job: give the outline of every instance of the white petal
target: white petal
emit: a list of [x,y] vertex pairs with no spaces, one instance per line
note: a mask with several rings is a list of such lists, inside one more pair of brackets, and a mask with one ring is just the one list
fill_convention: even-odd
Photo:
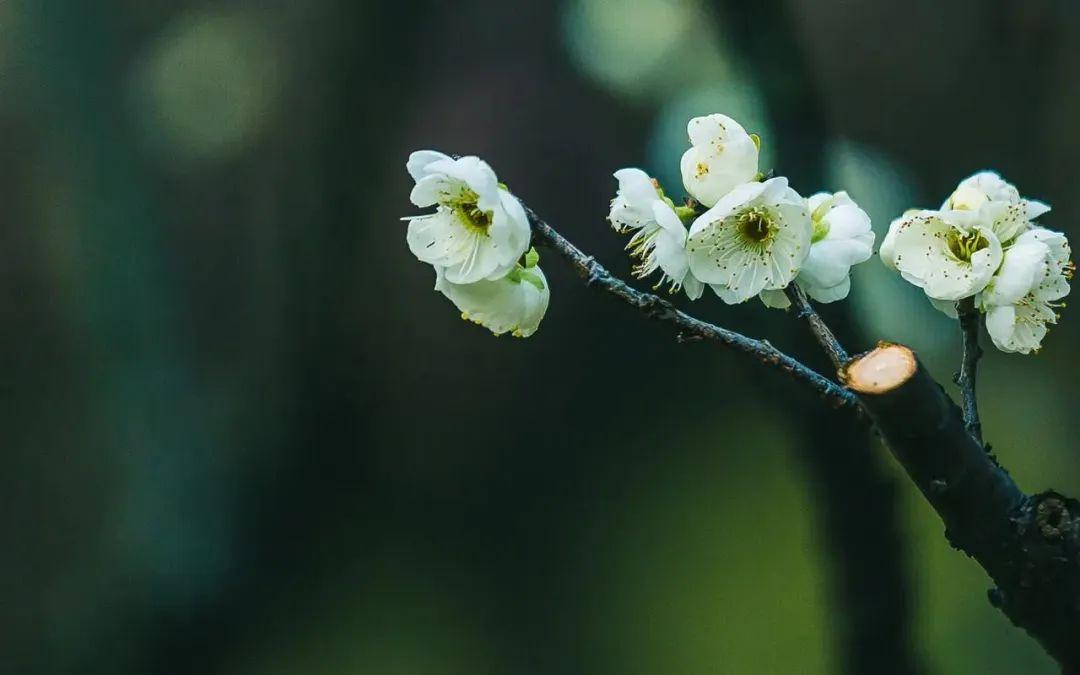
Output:
[[818,287],[830,287],[838,284],[849,275],[851,266],[857,262],[861,262],[867,258],[860,259],[868,248],[854,240],[839,240],[835,241],[823,240],[811,245],[809,254],[799,272],[799,279]]
[[868,215],[860,208],[852,204],[842,204],[833,206],[823,219],[828,226],[829,230],[826,236],[827,239],[841,239],[853,237],[860,234],[871,233],[871,221]]
[[980,223],[984,224],[989,223],[989,227],[994,231],[1001,242],[1009,242],[1026,229],[1028,224],[1024,205],[1018,201],[1014,202],[996,201],[988,203],[982,207],[980,215]]
[[642,169],[632,168],[625,168],[617,171],[613,174],[619,184],[618,191],[629,203],[633,207],[643,209],[649,208],[652,202],[660,197],[651,178]]
[[616,196],[612,201],[608,218],[614,230],[621,232],[647,229],[655,224],[651,205],[659,199],[659,194],[651,179],[644,171],[634,168],[621,169],[614,174],[619,183]]
[[[690,272],[699,279],[713,286],[714,291],[728,304],[745,301],[765,289],[779,289],[791,282],[808,253],[811,230],[808,214],[801,198],[788,189],[786,178],[776,178],[764,183],[741,184],[693,223],[688,245]],[[772,240],[766,247],[749,246],[738,229],[737,215],[749,208],[766,208],[777,227]]]
[[740,239],[733,223],[723,217],[712,221],[708,211],[696,220],[691,229],[691,234],[688,241],[688,253],[690,269],[694,276],[706,283],[713,284],[729,284],[741,267],[752,262],[755,257],[742,248]]
[[813,299],[821,303],[830,303],[845,299],[848,295],[850,291],[850,277],[845,275],[842,281],[834,286],[826,287],[818,286],[804,283],[801,275],[797,282],[807,293]]
[[1016,244],[1032,241],[1043,242],[1050,249],[1050,260],[1060,266],[1064,266],[1068,264],[1071,254],[1071,250],[1066,236],[1062,233],[1039,227],[1033,227],[1019,236]]
[[684,186],[688,193],[705,206],[712,207],[727,193],[739,184],[752,181],[757,173],[757,151],[751,140],[744,143],[729,144],[722,155],[711,154],[699,147],[692,147],[684,153],[680,162],[680,166]]
[[1047,324],[1056,323],[1056,318],[1051,308],[1042,303],[1025,301],[1015,305],[993,307],[987,312],[986,319],[987,331],[996,347],[1003,351],[1027,354],[1038,350],[1047,331]]
[[[691,226],[690,231],[692,237],[696,232],[708,227],[714,222],[726,218],[743,208],[763,194],[767,184],[758,182],[748,182],[736,186],[711,208],[699,216]],[[786,179],[778,178],[772,180],[782,180],[786,183]]]
[[1049,255],[1049,248],[1039,241],[1028,241],[1023,243],[1016,243],[1004,252],[1002,264],[982,295],[982,302],[988,305],[1013,305],[1029,294],[1043,277]]
[[527,282],[520,284],[525,297],[525,303],[519,324],[513,331],[514,337],[529,337],[537,331],[549,305],[550,299],[550,289],[545,276],[539,266],[535,266],[528,271],[539,278],[544,288],[539,289]]
[[1008,352],[1016,351],[1012,344],[1013,331],[1015,326],[1016,308],[1012,305],[991,307],[987,313],[985,323],[987,331],[993,342],[998,349]]
[[762,302],[766,307],[780,309],[785,309],[789,307],[791,303],[786,294],[783,290],[764,290],[758,295]]
[[953,255],[948,246],[948,236],[962,231],[943,219],[943,213],[922,211],[909,216],[896,226],[891,251],[895,265],[905,279],[922,288],[929,297],[945,300],[956,300],[976,294],[987,285],[1002,259],[1001,245],[994,233],[988,229],[978,228],[978,232],[987,240],[989,246],[972,254],[970,262],[961,261]]
[[1025,218],[1030,221],[1035,219],[1051,210],[1051,207],[1046,203],[1036,200],[1031,200],[1025,199],[1023,201],[1025,208]]
[[787,202],[800,208],[805,211],[805,205],[800,197],[790,186],[787,178],[782,176],[778,176],[765,181],[761,185],[763,186],[762,199],[769,203],[776,203]]
[[667,278],[677,285],[681,285],[688,274],[689,265],[686,247],[675,238],[664,230],[656,236],[654,253],[657,264]]
[[696,300],[700,298],[704,290],[704,283],[699,280],[689,273],[684,277],[682,286],[684,291],[690,300]]
[[904,216],[893,220],[890,225],[888,230],[880,245],[878,254],[883,264],[888,268],[895,271],[897,270],[895,263],[895,242],[899,227],[906,219]]
[[714,293],[726,304],[731,305],[738,304],[747,300],[742,295],[732,290],[725,286],[714,284],[709,284],[709,286]]
[[406,166],[408,172],[414,181],[418,182],[427,175],[427,167],[432,163],[443,160],[451,160],[450,157],[440,152],[429,150],[422,150],[411,153]]
[[807,206],[809,211],[813,212],[823,207],[829,208],[833,199],[833,194],[826,192],[818,192],[807,198]]
[[810,251],[811,226],[808,217],[804,213],[804,217],[795,219],[785,218],[772,243],[769,254],[770,264],[770,273],[764,288],[777,289],[786,287],[799,273]]
[[513,266],[516,262],[516,258],[508,260],[505,254],[505,249],[500,249],[493,246],[490,239],[478,234],[471,234],[469,240],[470,244],[464,255],[457,257],[451,264],[446,266],[445,274],[449,281],[456,284],[467,284],[490,278],[499,278],[505,275]]
[[440,208],[436,213],[411,219],[407,229],[407,242],[412,253],[421,261],[438,266],[445,266],[459,262],[471,245],[467,231],[449,209]]
[[455,284],[446,277],[438,267],[436,288],[455,304],[462,313],[463,318],[484,326],[497,335],[511,332],[524,338],[535,332],[547,308],[550,294],[545,277],[538,267],[533,267],[527,272],[535,275],[542,285],[543,290],[526,281],[516,281],[506,276],[497,280],[486,280],[465,284]]
[[425,208],[441,203],[446,203],[459,196],[467,187],[465,183],[440,173],[427,175],[416,182],[410,194],[410,200],[416,207]]
[[710,208],[736,185],[753,180],[758,170],[758,149],[753,140],[737,122],[723,115],[717,114],[692,119],[687,126],[692,146],[682,157],[680,164],[685,189],[696,199]]
[[680,244],[685,243],[687,236],[687,232],[686,228],[672,207],[665,201],[658,199],[654,199],[651,205],[654,219],[659,226],[673,237]]
[[428,170],[438,170],[443,167],[446,174],[465,182],[478,196],[478,206],[485,210],[493,210],[500,202],[498,180],[495,173],[487,163],[474,156],[467,156],[458,159],[449,165],[445,162],[439,162],[431,165]]
[[719,113],[692,118],[688,123],[687,130],[692,145],[713,149],[717,151],[723,150],[717,145],[729,139],[736,139],[749,136],[744,128],[736,121],[730,117]]
[[958,319],[958,314],[955,301],[945,300],[941,300],[934,298],[928,298],[933,307],[947,316],[953,319]]
[[985,194],[988,199],[996,201],[1014,201],[1019,199],[1019,193],[1015,187],[1006,181],[998,173],[991,171],[981,171],[961,181],[959,188],[974,188]]
[[531,226],[524,209],[519,200],[512,194],[504,190],[499,190],[499,207],[493,211],[493,221],[488,231],[491,240],[490,244],[496,249],[494,252],[501,265],[513,265],[528,250],[532,235]]
[[689,265],[686,247],[687,237],[687,230],[672,208],[665,202],[658,199],[653,202],[653,209],[656,220],[661,228],[654,238],[654,253],[656,261],[662,271],[676,286],[682,284],[688,273]]

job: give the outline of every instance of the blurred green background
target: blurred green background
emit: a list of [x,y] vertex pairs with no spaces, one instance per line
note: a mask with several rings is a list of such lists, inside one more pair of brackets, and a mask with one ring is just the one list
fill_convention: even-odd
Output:
[[[0,475],[0,673],[316,675],[835,673],[1055,673],[1037,646],[988,605],[983,571],[947,545],[939,521],[878,445],[781,376],[710,345],[677,345],[669,331],[588,290],[550,254],[544,259],[554,298],[541,332],[529,340],[497,339],[460,319],[405,247],[403,216],[410,214],[406,154],[421,147],[486,157],[508,184],[566,235],[620,274],[631,267],[604,219],[617,167],[643,165],[675,192],[688,117],[726,111],[765,139],[765,159],[804,193],[845,188],[872,214],[878,236],[905,207],[938,205],[962,176],[991,167],[1055,209],[1043,222],[1078,236],[1080,9],[1066,0],[761,0],[372,1],[0,0],[0,315],[4,324]],[[1036,358],[989,353],[980,377],[986,437],[1023,486],[1080,494],[1080,456],[1076,451],[1080,318],[1067,311]],[[882,337],[912,344],[943,382],[959,362],[956,326],[874,260],[858,269],[851,301],[825,311],[854,351]],[[754,304],[728,308],[710,295],[692,307],[702,317],[769,340],[827,370],[796,319]]]

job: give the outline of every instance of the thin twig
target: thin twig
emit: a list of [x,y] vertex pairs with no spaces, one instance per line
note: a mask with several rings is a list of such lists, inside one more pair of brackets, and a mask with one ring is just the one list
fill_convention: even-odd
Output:
[[534,233],[534,241],[553,250],[571,264],[588,285],[607,292],[641,311],[650,318],[674,325],[680,332],[680,340],[685,342],[697,339],[717,342],[751,356],[760,363],[777,368],[811,387],[834,406],[858,409],[859,405],[853,394],[765,341],[754,339],[695,318],[677,309],[668,301],[656,295],[639,291],[612,275],[592,257],[587,255],[562,236],[529,208],[525,206]]
[[850,359],[846,351],[821,317],[812,306],[802,289],[795,283],[791,283],[784,291],[799,317],[806,320],[816,340],[829,357],[833,364],[838,370]]
[[975,307],[973,297],[958,302],[957,309],[962,336],[962,355],[961,368],[954,380],[961,390],[963,415],[965,427],[970,435],[981,443],[983,438],[977,403],[976,383],[978,362],[983,353],[979,343],[979,313]]

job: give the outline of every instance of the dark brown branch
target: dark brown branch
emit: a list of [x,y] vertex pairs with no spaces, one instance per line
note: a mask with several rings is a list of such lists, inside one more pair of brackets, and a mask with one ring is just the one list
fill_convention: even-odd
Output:
[[1000,465],[968,431],[962,413],[906,346],[882,344],[876,350],[849,360],[840,377],[855,391],[891,450],[945,524],[948,541],[978,561],[998,586],[990,592],[990,600],[1016,625],[1028,631],[1062,666],[1065,673],[1080,673],[1080,502],[1051,492],[1027,496]]
[[873,351],[851,359],[801,292],[789,290],[789,297],[831,359],[840,362],[840,379],[849,387],[845,390],[763,340],[753,339],[691,317],[658,296],[636,290],[610,274],[603,266],[582,252],[526,207],[537,243],[556,251],[590,284],[613,295],[650,317],[676,326],[680,342],[704,340],[718,342],[782,370],[816,390],[838,408],[865,409],[896,458],[945,523],[949,543],[978,561],[997,585],[988,597],[1013,623],[1031,634],[1062,666],[1064,673],[1080,675],[1080,502],[1053,492],[1027,496],[973,435],[961,411],[906,347],[884,343]]
[[979,343],[979,313],[975,307],[973,297],[958,302],[957,309],[963,340],[961,368],[954,380],[961,390],[963,415],[966,429],[977,441],[982,442],[982,431],[977,404],[976,379],[978,361],[983,353]]
[[592,257],[587,255],[562,236],[525,205],[532,227],[534,241],[553,250],[571,264],[588,285],[603,290],[644,313],[649,318],[671,324],[677,328],[680,341],[706,340],[719,343],[750,356],[760,363],[777,368],[799,381],[810,386],[834,407],[858,408],[857,399],[852,393],[779,350],[766,341],[754,339],[695,318],[677,309],[668,301],[656,295],[637,290],[612,275]]
[[[814,479],[822,524],[834,559],[831,567],[833,592],[840,608],[835,626],[844,649],[842,671],[849,674],[872,672],[882,675],[906,675],[922,672],[916,651],[911,648],[910,610],[897,513],[895,480],[879,466],[879,459],[871,450],[865,427],[834,413],[824,416],[818,411],[814,423],[809,424],[803,440],[806,467]],[[806,320],[816,340],[839,370],[849,358],[845,349],[796,283],[784,290],[797,316]]]
[[804,291],[795,283],[790,283],[785,290],[785,293],[799,317],[806,320],[816,340],[829,357],[835,368],[840,369],[846,363],[849,357],[846,351],[826,324],[811,304]]

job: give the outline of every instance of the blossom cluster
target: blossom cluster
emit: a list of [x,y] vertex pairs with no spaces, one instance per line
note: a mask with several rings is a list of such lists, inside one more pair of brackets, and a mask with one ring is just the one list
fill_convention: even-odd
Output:
[[874,238],[869,217],[845,192],[815,194],[808,199],[800,196],[783,177],[767,178],[758,168],[760,140],[731,118],[719,113],[692,119],[687,126],[690,143],[680,162],[683,185],[690,197],[685,206],[676,206],[657,182],[640,169],[626,168],[614,173],[619,186],[608,216],[615,231],[633,233],[626,248],[639,261],[633,271],[640,279],[660,271],[660,284],[667,283],[673,293],[681,288],[691,300],[700,298],[706,285],[726,304],[738,304],[758,295],[767,306],[786,307],[789,302],[783,290],[793,281],[818,302],[831,302],[845,298],[850,290],[850,268],[871,258]]
[[1051,209],[1042,202],[1022,198],[1016,187],[992,172],[980,172],[962,181],[938,210],[912,210],[893,221],[878,253],[884,264],[924,291],[936,308],[956,318],[958,302],[968,302],[971,309],[985,314],[987,331],[996,347],[1003,351],[1027,354],[1038,350],[1050,324],[1056,323],[1061,300],[1069,293],[1073,267],[1066,235],[1043,227],[1033,222]]
[[[626,248],[634,259],[633,274],[641,279],[659,273],[659,285],[699,300],[707,287],[727,305],[757,297],[768,307],[784,308],[790,304],[787,288],[794,283],[816,302],[829,303],[849,296],[851,267],[871,258],[875,237],[868,214],[845,192],[821,192],[804,199],[785,178],[763,173],[759,167],[760,139],[723,113],[693,118],[688,123],[689,147],[682,156],[679,169],[687,197],[678,206],[655,179],[637,167],[615,171],[618,186],[607,217],[615,231],[630,235]],[[992,172],[980,172],[962,181],[939,209],[913,209],[892,222],[878,252],[882,262],[923,291],[935,307],[956,319],[958,311],[982,313],[992,342],[1003,351],[1027,354],[1038,350],[1069,289],[1073,268],[1067,237],[1034,222],[1050,210],[1049,205],[1022,197],[1016,187]],[[435,268],[436,286],[468,319],[496,333],[526,337],[535,333],[547,309],[551,295],[535,249],[530,248],[531,230],[526,210],[483,160],[473,156],[456,158],[434,151],[415,151],[406,166],[415,183],[410,200],[419,208],[434,208],[433,212],[408,218],[407,242],[415,257]]]
[[549,304],[550,292],[546,278],[538,265],[539,255],[530,246],[531,230],[523,205],[498,181],[495,173],[487,163],[474,156],[455,158],[433,151],[417,151],[410,156],[406,167],[415,183],[409,198],[419,208],[436,207],[433,213],[408,218],[407,242],[413,254],[420,260],[433,266],[436,276],[435,289],[443,293],[461,312],[462,318],[484,326],[497,336],[508,332],[517,337],[528,337],[537,330]]

